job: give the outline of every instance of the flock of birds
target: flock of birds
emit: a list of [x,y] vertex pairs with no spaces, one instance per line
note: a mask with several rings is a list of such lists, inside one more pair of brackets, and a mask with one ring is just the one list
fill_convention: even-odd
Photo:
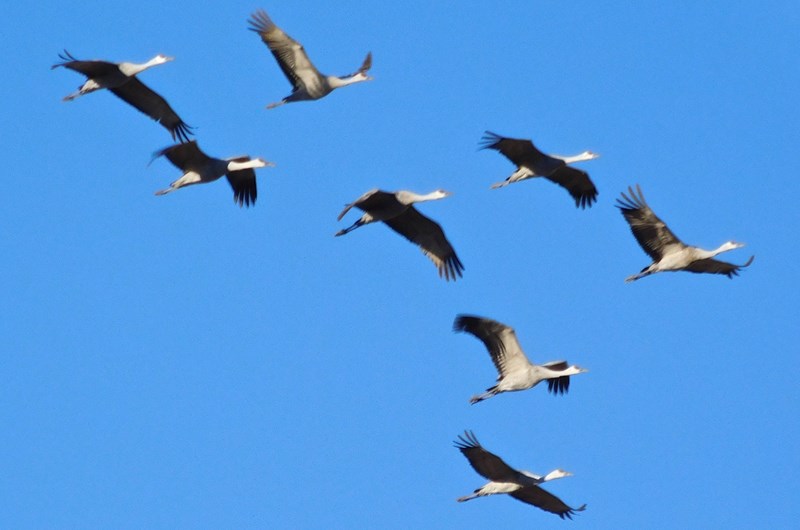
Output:
[[[171,61],[171,57],[159,55],[144,63],[115,63],[98,60],[80,61],[65,51],[53,68],[62,67],[81,73],[87,78],[77,91],[62,98],[67,102],[100,89],[106,89],[165,127],[177,143],[155,153],[154,159],[163,156],[184,173],[167,188],[157,191],[155,195],[163,195],[189,185],[212,182],[225,176],[233,190],[235,203],[241,206],[253,206],[257,200],[256,169],[275,165],[263,159],[245,156],[222,159],[207,156],[190,137],[193,131],[162,97],[138,79],[137,75],[151,67]],[[464,267],[439,224],[419,212],[414,206],[418,203],[446,198],[450,193],[440,189],[427,194],[419,194],[404,190],[394,192],[372,189],[348,204],[338,216],[339,221],[354,207],[364,212],[352,225],[337,232],[336,236],[344,235],[364,225],[380,221],[419,247],[433,262],[444,280],[455,280],[462,275]],[[658,272],[675,271],[722,274],[730,278],[752,263],[754,256],[741,266],[715,259],[718,254],[744,246],[731,240],[711,251],[683,243],[649,207],[638,185],[621,194],[616,203],[639,244],[652,260],[651,264],[624,280],[630,282]],[[474,404],[504,392],[527,390],[546,380],[550,393],[563,394],[569,390],[570,377],[588,370],[561,360],[538,365],[531,363],[521,348],[513,328],[491,319],[468,315],[458,315],[453,330],[471,334],[483,342],[498,372],[497,383],[469,400]],[[564,188],[580,208],[590,208],[597,200],[598,191],[588,174],[571,164],[598,158],[589,150],[573,156],[549,155],[539,151],[530,140],[503,137],[487,130],[481,147],[498,151],[517,167],[507,179],[490,186],[496,188],[536,177],[542,177]],[[560,469],[541,475],[515,469],[484,448],[470,430],[454,442],[474,470],[490,481],[471,494],[458,498],[459,502],[494,494],[504,494],[565,518],[585,509],[585,505],[573,508],[539,486],[544,482],[572,475]],[[321,99],[337,88],[372,79],[367,73],[372,66],[372,54],[368,53],[360,68],[353,74],[341,77],[323,75],[313,66],[302,45],[277,27],[262,9],[249,18],[250,29],[259,35],[294,88],[289,96],[266,107],[273,108],[292,102]]]

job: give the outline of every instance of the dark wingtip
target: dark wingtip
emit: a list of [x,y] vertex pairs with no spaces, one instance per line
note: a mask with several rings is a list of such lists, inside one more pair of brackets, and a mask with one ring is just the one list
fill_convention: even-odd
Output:
[[629,211],[636,210],[645,206],[644,197],[638,184],[636,184],[637,189],[639,192],[639,197],[636,196],[631,186],[628,186],[628,192],[630,197],[623,191],[621,194],[621,198],[617,198],[617,202],[615,206],[624,212]]
[[[167,146],[154,152],[153,153],[151,159],[148,163],[148,167],[154,161],[158,158],[165,155],[169,151],[183,144],[183,142]],[[190,142],[195,142],[195,140],[191,140]]]
[[463,273],[464,267],[455,252],[452,256],[448,257],[445,261],[439,268],[439,277],[445,276],[444,277],[447,282],[451,280],[456,281],[459,277],[463,277]]
[[576,204],[576,208],[579,207],[582,209],[591,208],[593,204],[597,202],[597,195],[599,194],[596,189],[591,192],[580,196],[575,199]]
[[503,140],[503,137],[493,132],[486,130],[479,143],[479,150],[488,149],[492,149],[496,148],[496,144],[502,140]]
[[755,256],[753,255],[742,265],[737,265],[726,274],[729,279],[733,279],[734,276],[738,276],[741,269],[748,267],[752,264]]
[[468,321],[478,318],[471,315],[463,314],[458,314],[455,319],[453,325],[453,332],[463,332],[467,331],[468,325]]
[[361,66],[357,72],[360,73],[365,74],[372,66],[372,55],[371,51],[369,51],[366,56]]
[[587,505],[584,504],[578,508],[570,508],[564,512],[556,513],[562,519],[566,518],[572,520],[572,516],[577,514],[577,512],[581,512],[585,510]]
[[257,197],[257,191],[254,187],[254,189],[247,189],[239,191],[235,191],[233,199],[234,203],[238,205],[240,208],[245,207],[250,207],[255,205]]
[[181,143],[189,142],[190,140],[189,135],[194,135],[193,131],[194,127],[191,126],[182,121],[170,129],[173,140],[179,141]]
[[465,430],[463,435],[458,435],[457,439],[453,442],[455,447],[462,451],[468,449],[477,447],[481,447],[481,445],[474,434],[474,432],[470,430]]
[[251,18],[246,21],[252,26],[247,28],[247,29],[257,33],[268,32],[275,25],[267,13],[262,9],[259,9],[251,14]]
[[73,56],[64,48],[63,53],[58,54],[59,58],[63,61],[61,63],[57,63],[51,66],[51,69],[54,69],[58,67],[65,66],[65,64],[74,61],[78,60]]

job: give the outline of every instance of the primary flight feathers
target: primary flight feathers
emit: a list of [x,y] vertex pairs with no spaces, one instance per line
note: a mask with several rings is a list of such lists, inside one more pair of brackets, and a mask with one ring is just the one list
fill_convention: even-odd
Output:
[[221,159],[210,157],[198,148],[197,142],[193,141],[170,146],[155,153],[153,159],[164,156],[175,166],[184,172],[180,178],[172,182],[168,188],[157,191],[155,195],[164,195],[186,186],[211,182],[225,175],[234,192],[234,202],[240,206],[250,206],[255,204],[257,197],[257,190],[255,168],[274,166],[273,163],[260,158],[253,159],[246,155],[227,159]]
[[[263,159],[240,156],[224,159],[214,158],[201,151],[196,140],[188,140],[193,130],[179,117],[166,100],[139,80],[137,74],[173,59],[160,54],[143,63],[78,60],[65,50],[53,68],[64,67],[86,76],[85,82],[75,91],[62,99],[69,101],[104,88],[165,127],[177,143],[157,151],[153,158],[164,157],[181,171],[181,176],[155,195],[165,195],[183,187],[216,181],[225,176],[233,191],[233,202],[243,208],[255,205],[258,194],[255,169],[275,165]],[[415,204],[446,198],[452,194],[440,188],[424,195],[405,190],[390,192],[373,188],[345,206],[336,219],[340,222],[354,207],[364,213],[352,224],[334,234],[340,237],[362,226],[380,221],[415,245],[435,264],[440,278],[454,281],[463,276],[463,265],[440,225],[418,211]],[[483,343],[497,372],[496,384],[469,399],[472,405],[501,393],[527,390],[546,380],[549,393],[562,396],[569,391],[572,376],[588,371],[563,359],[534,365],[522,349],[513,327],[485,317],[461,314],[454,319],[453,331],[471,334]],[[753,256],[742,266],[714,259],[719,254],[745,245],[731,240],[711,251],[684,244],[649,207],[638,185],[621,194],[616,203],[640,246],[652,260],[651,264],[625,280],[630,282],[658,272],[684,270],[688,272],[722,274],[731,278],[752,263]],[[466,431],[453,442],[476,472],[489,482],[456,500],[462,502],[502,493],[568,520],[586,508],[585,504],[575,509],[541,487],[543,483],[572,475],[558,468],[542,476],[513,467],[483,447],[472,431]],[[273,108],[292,102],[319,99],[344,86],[371,80],[372,55],[369,51],[357,71],[341,77],[321,74],[313,64],[303,46],[278,27],[264,10],[256,10],[248,20],[249,30],[257,33],[292,86],[292,94],[267,106]],[[490,187],[497,188],[541,176],[567,190],[578,208],[587,209],[597,202],[598,190],[586,171],[572,165],[600,157],[589,150],[570,156],[543,153],[529,139],[507,138],[486,130],[480,148],[498,151],[517,167],[511,175]],[[525,274],[528,263],[504,249],[499,239],[487,235],[481,242],[498,266],[511,271],[503,280]],[[307,190],[286,198],[295,202],[308,200],[319,188],[310,185]],[[310,122],[302,126],[321,126],[350,139],[348,128]],[[525,421],[525,411],[515,411],[514,419]],[[246,79],[238,71],[235,83],[247,83]],[[496,227],[506,238],[509,226]],[[536,425],[546,424],[547,419],[536,418]],[[580,240],[565,242],[580,248]],[[441,72],[416,72],[430,76]],[[351,143],[361,148],[355,135]],[[302,155],[314,156],[313,148]],[[501,519],[496,526],[509,526]],[[302,206],[310,209],[313,200]],[[409,126],[400,122],[399,130]],[[448,93],[439,98],[446,102]],[[484,222],[476,216],[475,224]]]
[[292,93],[288,96],[277,102],[269,104],[266,108],[273,108],[290,102],[320,99],[336,89],[354,83],[371,80],[367,73],[372,64],[372,54],[368,53],[361,66],[355,73],[340,77],[321,74],[311,62],[303,46],[279,28],[263,10],[258,10],[249,18],[250,29],[258,34],[271,52],[284,74],[292,85]]
[[514,329],[495,320],[471,315],[457,315],[454,324],[454,331],[470,333],[483,342],[487,349],[498,373],[497,384],[487,389],[485,393],[473,396],[470,400],[472,404],[482,401],[500,393],[525,390],[533,387],[543,381],[547,381],[549,392],[556,394],[566,394],[569,388],[570,376],[589,371],[576,365],[570,365],[565,361],[554,361],[538,365],[532,364],[523,351],[517,339]]
[[628,277],[625,281],[630,282],[658,272],[683,270],[696,273],[722,274],[731,278],[739,273],[741,269],[750,265],[754,259],[752,255],[744,265],[738,265],[713,259],[718,254],[746,246],[742,242],[728,241],[711,251],[684,244],[650,208],[647,204],[638,183],[635,191],[628,186],[628,196],[623,192],[616,205],[628,223],[634,236],[641,247],[654,261],[639,273]]
[[452,281],[462,276],[463,266],[439,224],[418,212],[414,207],[416,203],[440,199],[450,196],[449,192],[438,190],[422,195],[407,191],[387,192],[376,188],[367,192],[353,202],[346,205],[336,220],[341,220],[351,208],[355,207],[365,212],[353,225],[334,234],[340,236],[348,233],[363,225],[379,221],[383,222],[393,230],[420,247],[422,251],[436,266],[440,276]]
[[66,51],[59,56],[63,61],[52,66],[52,68],[64,67],[85,75],[88,79],[77,91],[64,97],[63,101],[71,101],[80,96],[102,89],[108,89],[121,99],[158,122],[169,131],[173,139],[183,142],[188,141],[188,135],[192,134],[191,129],[175,112],[166,100],[139,80],[135,75],[147,69],[173,60],[174,59],[160,54],[145,63],[114,63],[98,60],[78,60]]
[[543,476],[526,471],[516,470],[503,461],[500,457],[486,450],[479,442],[472,431],[465,431],[464,435],[459,435],[454,444],[468,460],[470,464],[477,473],[490,481],[476,490],[471,494],[457,498],[457,502],[464,502],[479,497],[497,494],[507,494],[516,499],[562,517],[571,519],[573,514],[587,509],[585,504],[577,508],[572,508],[557,497],[543,489],[538,485],[548,481],[570,476],[573,474],[558,468]]
[[498,188],[516,182],[536,177],[544,177],[566,189],[574,199],[577,207],[583,208],[590,207],[596,200],[598,191],[586,172],[572,167],[568,164],[598,158],[599,155],[590,151],[586,151],[574,156],[547,155],[538,150],[530,140],[509,138],[503,137],[487,130],[482,139],[481,148],[497,150],[517,166],[517,170],[504,181],[493,184],[491,188]]

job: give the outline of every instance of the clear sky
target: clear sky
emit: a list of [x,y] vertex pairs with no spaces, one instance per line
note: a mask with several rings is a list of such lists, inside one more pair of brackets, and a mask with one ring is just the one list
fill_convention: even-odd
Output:
[[[797,174],[800,5],[796,2],[559,2],[187,2],[44,2],[6,5],[0,35],[4,49],[2,223],[0,438],[0,527],[7,528],[626,528],[788,528],[797,522],[798,404]],[[177,59],[140,75],[195,129],[201,148],[212,156],[258,155],[278,164],[258,171],[259,198],[255,208],[239,210],[225,181],[154,196],[180,173],[163,158],[147,166],[153,152],[172,142],[165,130],[107,92],[61,103],[84,79],[73,71],[49,69],[64,47],[79,58],[142,62],[161,52]],[[358,217],[335,221],[343,204],[372,188],[452,191],[454,196],[419,208],[442,225],[466,268],[460,281],[445,283],[420,251],[382,225],[366,226],[340,239],[332,235]],[[686,242],[712,249],[730,238],[748,245],[723,257],[739,264],[755,253],[755,262],[736,279],[684,273],[656,275],[628,285],[622,279],[649,264],[613,203],[622,190],[639,182],[652,208]],[[568,396],[553,397],[542,386],[469,406],[467,398],[493,384],[496,374],[480,341],[451,331],[457,313],[481,314],[512,325],[533,362],[566,359],[591,370],[574,378]],[[575,474],[546,487],[570,505],[589,504],[571,523],[501,495],[460,504],[454,500],[485,483],[451,443],[466,428],[513,466],[543,474],[558,466]],[[489,190],[514,169],[500,154],[477,147],[484,130],[532,140],[545,151],[570,155],[590,148],[603,156],[582,164],[601,191],[596,206],[578,210],[565,191],[541,179]],[[245,19],[259,6],[304,47],[323,73],[350,74],[372,50],[374,81],[341,89],[320,101],[263,109],[290,92],[289,83]]]

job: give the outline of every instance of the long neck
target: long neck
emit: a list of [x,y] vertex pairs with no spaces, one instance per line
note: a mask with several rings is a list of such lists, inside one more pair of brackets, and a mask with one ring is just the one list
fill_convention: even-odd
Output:
[[563,370],[554,370],[546,366],[538,366],[538,368],[545,371],[552,376],[557,376],[555,377],[576,375],[581,373],[580,369],[573,365],[574,366],[570,366]]
[[562,471],[563,470],[556,469],[543,476],[527,471],[521,471],[521,474],[531,479],[532,483],[539,484],[549,481],[561,478],[569,475]]
[[440,199],[442,198],[442,194],[436,191],[426,194],[419,194],[408,191],[401,191],[396,194],[398,201],[408,205],[416,203]]
[[147,69],[159,64],[163,64],[163,61],[159,60],[158,57],[155,57],[150,60],[144,63],[134,63],[124,62],[119,64],[118,68],[127,76],[133,76]]
[[344,86],[359,82],[366,81],[365,77],[358,75],[343,77],[332,76],[328,76],[327,79],[330,86],[335,89]]
[[535,484],[539,484],[547,480],[546,478],[540,475],[527,471],[520,471],[521,474],[531,479],[531,483]]
[[566,476],[564,473],[558,470],[553,470],[542,478],[542,482],[546,482],[552,480],[563,478]]
[[262,167],[263,163],[261,161],[254,159],[246,161],[228,161],[227,166],[228,171],[236,171],[246,169],[250,169],[258,167]]
[[589,160],[593,159],[595,157],[588,153],[584,152],[576,155],[570,156],[554,155],[550,155],[551,157],[559,159],[563,161],[567,164]]
[[713,250],[707,251],[709,250],[698,249],[702,257],[702,259],[712,258],[717,255],[730,250],[737,248],[732,246],[727,242],[721,245],[717,248]]

